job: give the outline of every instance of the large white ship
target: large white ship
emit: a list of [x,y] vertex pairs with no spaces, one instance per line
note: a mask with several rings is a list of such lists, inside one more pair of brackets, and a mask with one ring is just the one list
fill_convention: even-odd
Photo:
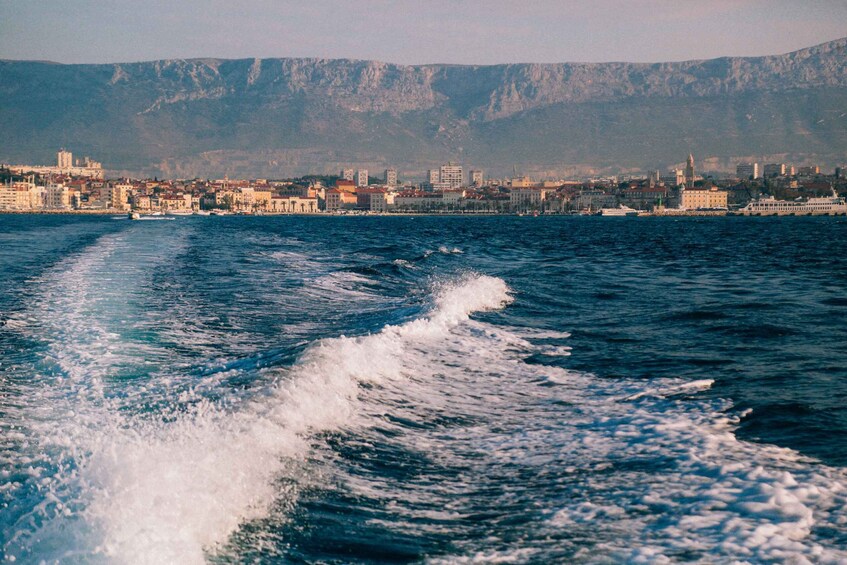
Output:
[[638,216],[638,210],[622,205],[617,208],[603,208],[596,214],[603,216]]
[[833,188],[832,196],[793,201],[777,200],[772,197],[752,201],[738,212],[744,215],[847,215],[847,202],[844,197],[839,197]]

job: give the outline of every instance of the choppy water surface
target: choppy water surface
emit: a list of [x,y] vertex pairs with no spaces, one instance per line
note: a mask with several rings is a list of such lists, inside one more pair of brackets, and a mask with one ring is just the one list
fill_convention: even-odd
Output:
[[0,547],[6,561],[79,563],[394,562],[464,563],[635,562],[837,562],[847,560],[847,356],[847,264],[844,259],[847,224],[840,218],[183,218],[170,222],[132,222],[108,218],[0,216]]

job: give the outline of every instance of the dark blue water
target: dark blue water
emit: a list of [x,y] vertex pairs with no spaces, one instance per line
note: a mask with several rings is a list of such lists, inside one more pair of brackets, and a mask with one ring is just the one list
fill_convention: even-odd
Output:
[[661,218],[195,217],[137,222],[108,218],[0,215],[0,547],[7,561],[81,563],[289,562],[293,563],[824,562],[847,560],[847,364],[846,221],[838,218]]

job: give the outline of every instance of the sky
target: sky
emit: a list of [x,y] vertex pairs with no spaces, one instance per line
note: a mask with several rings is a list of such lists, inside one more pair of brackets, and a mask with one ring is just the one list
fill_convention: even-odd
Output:
[[236,58],[303,57],[371,59],[403,64],[449,63],[458,64],[487,64],[529,62],[656,62],[734,56],[753,56],[784,53],[847,36],[847,0],[551,0],[205,0],[0,0],[0,59],[47,60],[65,63],[108,63],[196,57]]

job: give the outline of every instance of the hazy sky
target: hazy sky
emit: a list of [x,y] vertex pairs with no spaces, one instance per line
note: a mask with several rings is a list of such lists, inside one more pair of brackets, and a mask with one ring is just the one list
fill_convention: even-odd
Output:
[[736,55],[777,54],[847,36],[847,0],[559,0],[313,0],[301,1],[275,0],[135,0],[0,0],[0,58],[49,60],[68,63],[121,62],[169,58],[211,57],[232,58],[263,57],[312,57],[372,59],[408,64],[431,63],[470,63],[604,61],[654,62]]

